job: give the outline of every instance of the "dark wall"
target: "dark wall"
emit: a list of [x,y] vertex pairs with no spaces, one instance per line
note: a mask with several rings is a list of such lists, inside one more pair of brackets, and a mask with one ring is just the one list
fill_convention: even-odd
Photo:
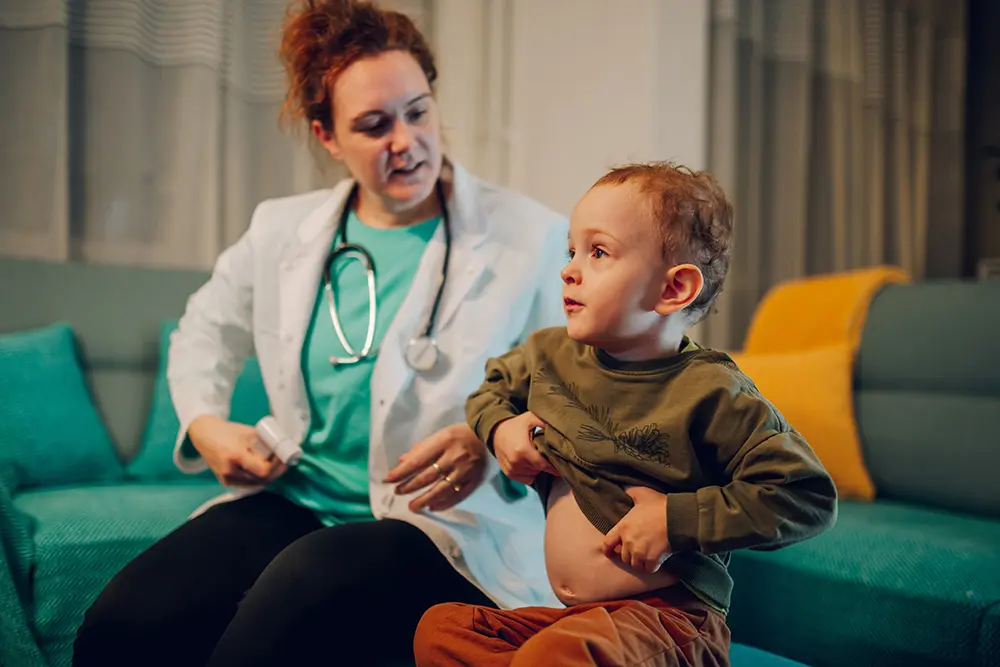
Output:
[[1000,0],[968,0],[968,41],[966,119],[966,228],[964,274],[974,276],[979,260],[986,258],[1000,258]]

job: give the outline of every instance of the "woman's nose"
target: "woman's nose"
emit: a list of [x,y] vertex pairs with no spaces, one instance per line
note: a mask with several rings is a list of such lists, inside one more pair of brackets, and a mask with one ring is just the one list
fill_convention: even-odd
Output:
[[391,138],[391,151],[395,154],[401,154],[407,152],[411,147],[413,143],[413,134],[411,130],[405,122],[397,121],[394,126]]

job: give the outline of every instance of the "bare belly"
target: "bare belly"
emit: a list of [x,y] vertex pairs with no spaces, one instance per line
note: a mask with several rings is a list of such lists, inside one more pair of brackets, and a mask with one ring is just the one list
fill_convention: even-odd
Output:
[[617,600],[675,584],[678,578],[662,568],[653,574],[635,572],[617,557],[607,558],[603,552],[603,534],[592,525],[582,512],[564,480],[559,479],[554,482],[549,498],[545,535],[545,554],[548,577],[555,594],[566,606],[591,602]]

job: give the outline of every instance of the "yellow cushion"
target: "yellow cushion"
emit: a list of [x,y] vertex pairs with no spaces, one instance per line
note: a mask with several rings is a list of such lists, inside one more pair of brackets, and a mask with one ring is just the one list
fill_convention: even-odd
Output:
[[849,342],[807,350],[767,354],[736,353],[731,355],[743,372],[751,378],[761,392],[808,442],[824,464],[836,484],[840,497],[861,500],[873,500],[875,488],[864,464],[853,408],[852,377],[853,347]]
[[909,282],[909,275],[901,269],[891,266],[880,266],[870,268],[809,277],[782,283],[772,288],[757,307],[743,347],[743,351],[758,354],[767,354],[800,350],[849,342],[857,349],[859,345],[868,307],[874,295],[887,284]]

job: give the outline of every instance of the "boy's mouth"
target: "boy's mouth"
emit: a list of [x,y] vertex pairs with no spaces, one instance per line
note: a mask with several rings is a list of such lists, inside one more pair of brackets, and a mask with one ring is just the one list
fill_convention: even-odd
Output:
[[569,298],[564,298],[564,308],[568,310],[569,309],[577,309],[583,307],[583,304],[578,302],[573,299]]

